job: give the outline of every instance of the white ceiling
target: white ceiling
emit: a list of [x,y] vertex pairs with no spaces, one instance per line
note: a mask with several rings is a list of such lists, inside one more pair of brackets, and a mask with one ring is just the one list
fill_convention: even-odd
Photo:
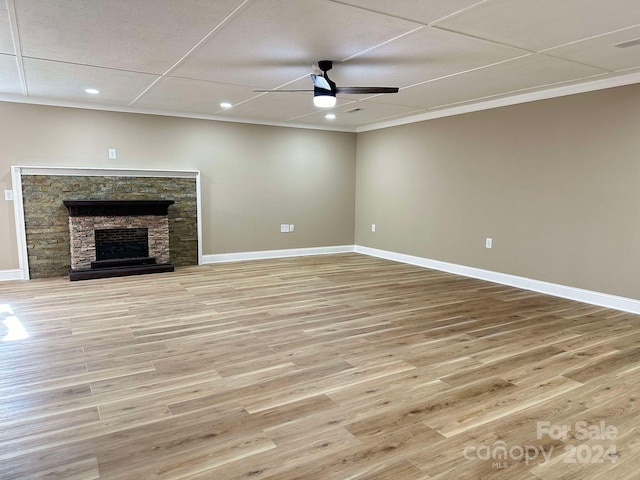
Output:
[[[178,0],[0,0],[0,100],[156,113],[271,124],[358,131],[493,106],[625,84],[640,82],[640,44],[623,49],[614,45],[640,39],[640,0]],[[311,93],[255,93],[255,89],[311,89],[310,66],[323,58],[335,61],[330,76],[340,86],[398,86],[400,93],[374,96],[339,95],[333,121],[325,118],[326,111],[313,106]],[[83,90],[88,87],[99,89],[100,95],[89,95]],[[219,106],[223,100],[235,106],[227,111]]]

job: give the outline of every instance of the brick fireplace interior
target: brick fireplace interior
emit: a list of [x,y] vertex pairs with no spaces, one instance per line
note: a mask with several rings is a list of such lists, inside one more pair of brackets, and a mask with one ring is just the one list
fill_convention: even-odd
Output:
[[149,257],[148,228],[111,228],[109,229],[95,229],[95,250],[96,262],[120,259],[137,258]]

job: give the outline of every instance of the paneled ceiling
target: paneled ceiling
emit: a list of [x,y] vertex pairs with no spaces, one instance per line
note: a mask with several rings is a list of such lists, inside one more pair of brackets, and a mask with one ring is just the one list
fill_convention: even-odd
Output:
[[[640,82],[640,0],[178,0],[0,0],[0,100],[174,115],[268,124],[359,131],[493,106]],[[312,65],[323,59],[335,61],[329,76],[340,86],[399,86],[398,94],[372,95],[339,95],[333,119],[324,118],[328,111],[313,106],[312,92],[280,93],[257,93],[255,89],[309,89],[312,85],[309,76]],[[85,93],[85,87],[101,91],[96,95]],[[232,103],[232,108],[221,108],[222,101]]]

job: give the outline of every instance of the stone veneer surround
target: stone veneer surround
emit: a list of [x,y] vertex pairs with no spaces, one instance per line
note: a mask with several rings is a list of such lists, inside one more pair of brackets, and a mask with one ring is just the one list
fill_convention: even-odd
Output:
[[69,224],[71,243],[71,270],[82,270],[91,268],[91,262],[96,259],[95,248],[95,229],[132,228],[147,228],[149,240],[149,257],[155,257],[158,264],[170,263],[169,244],[169,224],[167,216],[149,215],[137,215],[133,216],[69,216]]
[[24,207],[25,242],[30,278],[67,276],[71,267],[70,246],[69,210],[62,204],[64,200],[83,199],[108,200],[142,200],[173,199],[176,203],[169,210],[171,262],[174,266],[198,265],[197,178],[136,176],[105,176],[91,175],[88,169],[86,175],[38,174],[21,174],[22,199]]

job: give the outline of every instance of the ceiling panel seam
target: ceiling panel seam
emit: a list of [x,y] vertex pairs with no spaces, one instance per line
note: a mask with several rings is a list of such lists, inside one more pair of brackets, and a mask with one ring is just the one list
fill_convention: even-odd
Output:
[[18,25],[16,10],[14,0],[7,0],[7,8],[10,21],[11,35],[15,52],[18,71],[22,92],[25,97],[29,95],[27,86],[21,47]]
[[153,89],[159,82],[182,64],[206,42],[225,25],[226,25],[244,9],[246,5],[255,0],[245,0],[228,15],[214,27],[173,65],[162,74],[146,88],[129,104],[130,106],[136,103],[145,95]]

